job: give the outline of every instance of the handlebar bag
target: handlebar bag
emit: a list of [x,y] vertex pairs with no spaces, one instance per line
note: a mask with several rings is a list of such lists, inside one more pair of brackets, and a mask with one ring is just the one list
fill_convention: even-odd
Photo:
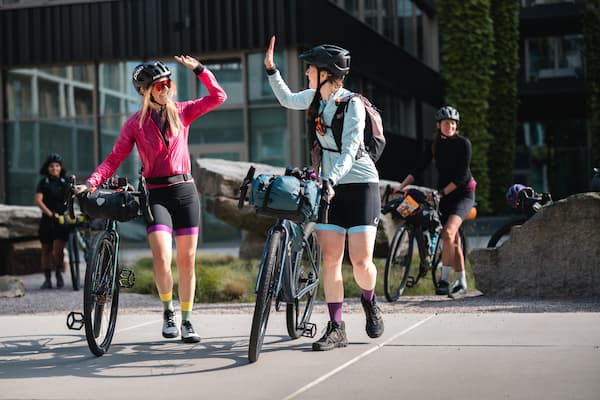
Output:
[[87,192],[79,198],[79,202],[81,210],[90,217],[95,218],[110,219],[125,222],[135,218],[139,215],[139,203],[134,195],[127,191],[118,191],[111,189],[98,188],[92,192]]
[[320,190],[315,181],[309,180],[301,180],[294,176],[283,176],[267,174],[260,174],[252,181],[252,189],[250,195],[250,202],[254,207],[256,213],[262,215],[278,218],[288,219],[297,222],[317,221],[318,211],[320,196]]

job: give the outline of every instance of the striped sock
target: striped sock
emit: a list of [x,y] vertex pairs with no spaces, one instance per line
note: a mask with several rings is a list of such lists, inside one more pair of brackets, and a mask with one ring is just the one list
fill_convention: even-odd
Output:
[[167,310],[174,311],[173,303],[172,298],[172,291],[164,294],[159,293],[160,300],[161,300],[163,304],[164,310]]
[[193,302],[182,302],[184,301],[180,302],[181,308],[182,321],[187,320],[189,321],[191,314],[193,306]]

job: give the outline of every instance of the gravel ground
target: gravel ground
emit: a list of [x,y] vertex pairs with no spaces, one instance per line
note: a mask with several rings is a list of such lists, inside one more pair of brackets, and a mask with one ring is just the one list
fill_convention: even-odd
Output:
[[[544,300],[518,299],[501,299],[484,296],[476,290],[462,299],[452,300],[442,296],[412,296],[402,297],[397,303],[388,303],[384,297],[378,297],[380,307],[384,313],[475,313],[498,312],[529,313],[554,312],[600,312],[600,298],[586,299],[566,299]],[[25,286],[25,296],[16,298],[0,298],[0,315],[43,314],[66,314],[71,311],[82,311],[83,303],[83,290],[72,291],[69,275],[65,275],[65,287],[61,289],[42,290],[38,288],[43,280],[42,274],[19,276]],[[162,308],[158,298],[154,296],[122,292],[119,303],[119,313],[161,312]],[[240,303],[229,303],[227,304],[195,304],[194,313],[203,314],[230,313],[228,314],[253,313],[254,304]],[[359,299],[347,299],[343,312],[362,312]],[[317,303],[314,311],[318,313],[326,313],[326,304]]]

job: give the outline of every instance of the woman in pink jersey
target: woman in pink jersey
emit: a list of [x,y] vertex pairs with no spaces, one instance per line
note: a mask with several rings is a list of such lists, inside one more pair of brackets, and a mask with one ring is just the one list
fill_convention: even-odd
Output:
[[142,63],[134,69],[132,78],[135,88],[142,97],[142,107],[125,122],[111,152],[79,189],[96,187],[111,177],[136,145],[143,167],[149,191],[149,202],[155,221],[147,227],[148,239],[153,256],[155,282],[164,308],[163,338],[173,338],[179,336],[172,299],[173,279],[171,268],[172,250],[172,237],[174,232],[176,247],[176,260],[179,276],[179,298],[181,309],[181,340],[187,343],[200,342],[200,336],[195,332],[190,320],[195,291],[196,281],[194,268],[199,226],[200,206],[198,194],[192,177],[188,144],[189,126],[197,118],[214,109],[225,101],[227,97],[212,73],[192,56],[174,56],[177,61],[194,72],[207,89],[209,94],[199,99],[183,102],[175,102],[176,87],[171,78],[171,71],[160,61]]

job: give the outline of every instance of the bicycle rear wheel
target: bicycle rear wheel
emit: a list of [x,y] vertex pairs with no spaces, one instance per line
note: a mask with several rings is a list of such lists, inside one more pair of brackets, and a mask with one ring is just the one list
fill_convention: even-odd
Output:
[[413,256],[413,252],[419,250],[414,245],[415,234],[411,227],[404,225],[397,230],[392,241],[388,255],[386,260],[384,276],[384,289],[386,299],[390,302],[396,301],[402,294],[406,287],[407,281],[410,274]]
[[[432,269],[431,274],[434,287],[437,288],[440,280],[441,280],[442,266],[442,257],[443,241],[440,232],[440,236],[437,241],[436,249],[432,258]],[[467,242],[466,237],[461,226],[458,232],[460,237],[463,256],[466,263],[467,249]]]
[[69,234],[68,238],[67,247],[69,260],[70,272],[73,290],[78,291],[80,288],[80,255],[79,242],[77,236],[79,232],[75,229]]
[[92,243],[92,250],[90,254],[88,266],[86,270],[84,289],[84,322],[87,342],[92,353],[99,357],[108,351],[114,334],[118,309],[119,285],[117,274],[116,251],[117,239],[113,232],[102,231],[96,235]]
[[507,223],[500,228],[493,234],[488,242],[487,247],[490,248],[498,247],[507,240],[510,236],[511,231],[514,226],[520,225],[524,224],[527,220],[527,218],[520,218],[515,220],[514,220]]
[[[286,323],[289,336],[293,339],[300,337],[308,327],[318,289],[318,283],[320,267],[321,252],[316,233],[313,231],[303,243],[302,254],[299,260],[299,264],[292,269],[295,272],[293,277],[295,288],[295,293],[304,292],[291,303],[286,303]],[[314,284],[312,289],[304,291],[305,289]]]
[[261,268],[259,285],[257,290],[255,307],[253,316],[249,343],[248,358],[251,363],[257,361],[262,348],[273,297],[275,289],[276,275],[277,270],[276,266],[280,264],[281,257],[283,257],[282,246],[282,233],[279,231],[274,231],[265,245],[268,250],[264,258],[262,267]]

